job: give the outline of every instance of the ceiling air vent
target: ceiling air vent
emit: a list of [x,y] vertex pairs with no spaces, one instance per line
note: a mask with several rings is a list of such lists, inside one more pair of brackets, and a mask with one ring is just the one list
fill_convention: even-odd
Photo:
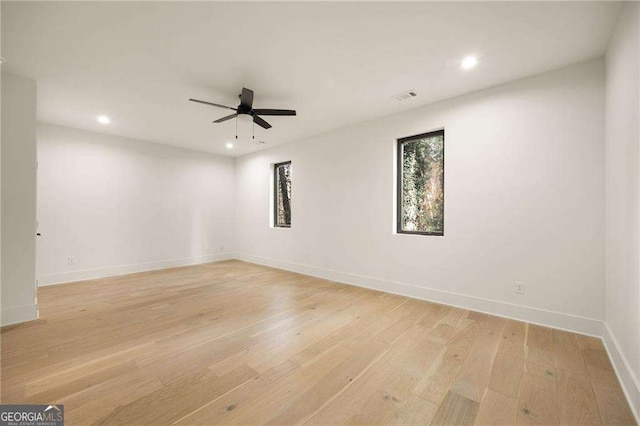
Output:
[[398,101],[405,101],[409,99],[411,99],[417,96],[417,94],[413,91],[408,91],[393,96],[394,99]]

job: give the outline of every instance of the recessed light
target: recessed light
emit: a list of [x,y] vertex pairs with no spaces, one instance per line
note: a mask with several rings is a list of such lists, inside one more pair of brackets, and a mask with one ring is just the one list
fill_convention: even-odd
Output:
[[461,63],[461,68],[468,70],[473,68],[477,65],[478,61],[476,57],[472,56],[467,56],[469,57],[464,58]]
[[232,149],[234,146],[235,145],[231,142],[227,142],[226,144],[226,148],[228,149]]
[[98,122],[101,124],[105,125],[110,123],[110,118],[104,115],[101,115],[97,117]]

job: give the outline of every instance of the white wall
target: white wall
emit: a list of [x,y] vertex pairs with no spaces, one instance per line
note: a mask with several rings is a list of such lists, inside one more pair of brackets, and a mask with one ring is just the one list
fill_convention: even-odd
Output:
[[[1,224],[2,198],[0,193],[0,310],[2,310],[2,266],[1,268],[2,263],[1,261],[2,255],[1,246],[2,248],[1,240],[2,242]],[[1,172],[2,168],[1,153],[1,137],[2,131],[1,106],[2,102],[0,102],[0,191],[1,189]],[[1,86],[2,74],[0,71],[0,98],[1,100],[2,91]],[[0,23],[1,21],[2,4],[0,1]],[[0,325],[2,325],[2,321],[1,318],[2,314],[0,312]],[[1,38],[1,30],[0,33],[0,46],[2,45]],[[0,50],[0,57],[2,53]]]
[[605,337],[622,380],[637,415],[640,411],[640,250],[639,244],[640,232],[640,106],[639,102],[640,94],[640,8],[637,2],[629,2],[622,12],[606,56],[607,77],[606,106],[606,320]]
[[[1,193],[0,196],[0,310],[2,310],[2,269],[1,264],[2,252],[1,248],[2,234],[1,230],[2,228],[1,224],[2,200]],[[1,189],[1,174],[2,167],[1,154],[2,149],[1,148],[2,121],[2,110],[1,106],[2,102],[0,101],[0,191]],[[2,95],[1,83],[2,79],[2,74],[0,71],[0,99]],[[2,4],[0,1],[0,23],[1,21]],[[0,311],[0,325],[2,325],[2,315]],[[1,30],[0,33],[0,46],[2,46],[1,37]],[[0,56],[2,55],[1,48],[0,50]]]
[[[234,193],[235,189],[234,160],[209,154],[46,124],[38,123],[38,211],[39,229],[42,234],[38,241],[38,281],[42,285],[222,259],[234,250]],[[74,264],[68,265],[68,257],[74,257]]]
[[37,315],[35,288],[36,166],[36,81],[6,73],[2,73],[1,90],[1,117],[2,121],[1,138],[1,175],[1,234],[1,263],[2,303],[1,324],[6,325],[35,319]]
[[[286,145],[239,158],[236,163],[238,250],[240,258],[357,284],[599,335],[604,309],[604,63],[599,59],[396,115],[334,131],[296,144]],[[394,235],[394,139],[445,127],[445,237]],[[270,163],[292,160],[292,229],[276,229],[269,227]],[[516,280],[525,281],[525,296],[514,294]]]

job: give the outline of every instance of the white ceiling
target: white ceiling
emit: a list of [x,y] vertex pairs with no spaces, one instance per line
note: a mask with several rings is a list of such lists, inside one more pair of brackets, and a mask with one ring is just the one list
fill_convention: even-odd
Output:
[[[246,141],[230,151],[223,145],[235,137],[235,120],[213,125],[211,121],[226,115],[228,111],[187,102],[190,96],[236,107],[242,86],[255,90],[254,108],[297,108],[298,117],[265,117],[274,127],[267,131],[256,126],[256,138],[271,146],[305,138],[338,127],[397,112],[603,55],[621,6],[611,2],[332,3],[32,2],[2,2],[2,55],[6,60],[2,70],[38,79],[38,116],[41,121],[229,155],[238,155],[262,148]],[[479,56],[480,63],[472,72],[459,70],[459,60],[470,54]],[[419,97],[403,102],[392,100],[392,95],[414,89]],[[97,123],[95,116],[105,114],[113,120],[107,127]]]

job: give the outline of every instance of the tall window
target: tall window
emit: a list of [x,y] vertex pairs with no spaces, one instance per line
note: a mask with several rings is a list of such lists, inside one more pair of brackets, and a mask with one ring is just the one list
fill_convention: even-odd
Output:
[[444,235],[444,130],[398,139],[397,233],[403,233],[430,235]]
[[274,226],[279,227],[291,227],[291,162],[285,162],[274,165]]

